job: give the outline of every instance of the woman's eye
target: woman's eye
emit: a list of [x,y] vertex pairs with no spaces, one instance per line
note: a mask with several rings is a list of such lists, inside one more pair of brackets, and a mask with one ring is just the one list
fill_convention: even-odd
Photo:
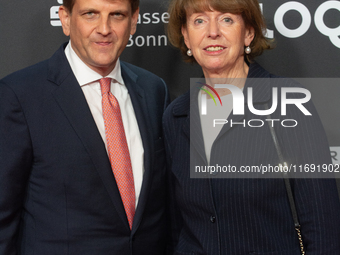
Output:
[[223,21],[227,23],[232,23],[233,22],[232,19],[228,18],[224,18]]
[[203,20],[201,19],[197,19],[193,22],[196,24],[202,24],[203,22]]

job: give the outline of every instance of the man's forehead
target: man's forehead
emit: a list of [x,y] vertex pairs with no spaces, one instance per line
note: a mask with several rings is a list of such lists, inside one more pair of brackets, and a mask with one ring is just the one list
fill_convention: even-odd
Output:
[[75,0],[75,4],[90,5],[98,5],[107,3],[110,4],[114,4],[121,5],[119,4],[130,6],[131,2],[130,0]]

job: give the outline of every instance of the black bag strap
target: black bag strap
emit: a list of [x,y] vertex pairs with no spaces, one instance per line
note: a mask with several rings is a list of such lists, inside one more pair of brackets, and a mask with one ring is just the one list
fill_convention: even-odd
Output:
[[[291,186],[289,178],[287,173],[283,171],[282,173],[285,184],[288,197],[292,214],[294,222],[295,227],[299,227],[300,225],[298,219],[295,203]],[[274,127],[270,124],[269,123],[269,127],[273,141],[275,145],[278,156],[280,161],[283,166],[281,167],[287,167],[287,165],[283,158],[282,152],[279,144],[278,141]]]
[[[302,237],[300,228],[301,228],[298,218],[298,216],[296,208],[292,190],[290,180],[288,176],[288,172],[282,171],[283,177],[285,184],[286,190],[290,205],[290,207],[294,223],[298,236],[301,253],[303,255],[305,255],[304,246],[302,241]],[[284,159],[280,145],[274,128],[272,124],[268,121],[268,124],[274,144],[280,161],[281,170],[282,168],[283,167],[288,167],[287,163],[284,160]],[[268,110],[268,105],[266,104],[264,109]],[[268,119],[272,119],[270,115],[268,115]]]

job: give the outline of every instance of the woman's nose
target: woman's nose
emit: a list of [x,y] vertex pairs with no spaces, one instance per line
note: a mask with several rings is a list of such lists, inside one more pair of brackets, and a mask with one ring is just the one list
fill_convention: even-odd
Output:
[[208,37],[212,38],[213,39],[218,38],[220,36],[220,32],[219,25],[217,21],[211,21],[210,23],[209,21],[208,30]]

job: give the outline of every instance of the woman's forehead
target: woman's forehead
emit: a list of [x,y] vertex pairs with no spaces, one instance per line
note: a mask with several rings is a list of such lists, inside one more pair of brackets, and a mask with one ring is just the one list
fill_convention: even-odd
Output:
[[239,4],[237,4],[237,1],[215,0],[186,0],[184,6],[185,12],[186,10],[187,15],[194,13],[209,11],[218,11],[224,13],[228,12],[231,13],[240,13],[242,8],[241,8]]

